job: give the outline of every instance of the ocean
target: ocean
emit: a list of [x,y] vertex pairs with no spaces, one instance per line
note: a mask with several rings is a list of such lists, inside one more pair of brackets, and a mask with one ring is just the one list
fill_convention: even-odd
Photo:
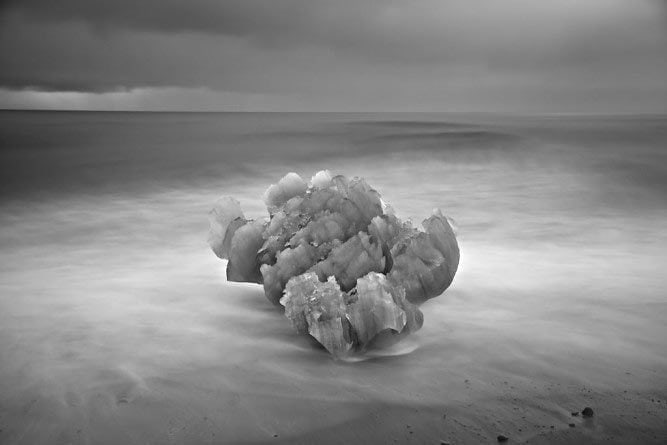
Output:
[[[426,442],[448,437],[468,444],[507,431],[516,441],[556,442],[637,438],[647,444],[667,438],[667,166],[667,115],[638,116],[376,113],[159,113],[1,111],[0,120],[0,443],[180,443],[239,442],[334,443],[379,437]],[[260,195],[289,171],[307,179],[323,168],[340,175],[364,177],[401,216],[418,224],[437,207],[454,220],[461,251],[460,267],[450,290],[423,305],[424,329],[392,349],[372,352],[361,362],[336,362],[312,342],[293,333],[287,319],[265,299],[261,286],[225,282],[224,265],[207,247],[208,212],[220,196],[234,196],[250,218],[267,216]],[[593,406],[600,420],[572,429],[570,412]]]

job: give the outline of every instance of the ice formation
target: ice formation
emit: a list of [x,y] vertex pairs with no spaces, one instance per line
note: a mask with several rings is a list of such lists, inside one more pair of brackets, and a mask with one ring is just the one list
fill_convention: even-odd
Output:
[[210,213],[209,243],[216,256],[227,260],[227,280],[262,284],[267,297],[272,303],[283,306],[287,317],[297,332],[311,335],[335,357],[343,357],[355,351],[362,351],[379,338],[397,340],[420,329],[423,323],[423,315],[417,305],[443,293],[451,283],[458,267],[459,251],[455,235],[445,216],[438,209],[422,223],[423,231],[414,228],[410,222],[402,222],[393,211],[363,179],[332,175],[327,171],[319,171],[307,184],[297,173],[290,173],[268,188],[263,197],[270,219],[247,220],[237,200],[227,197],[221,198]]

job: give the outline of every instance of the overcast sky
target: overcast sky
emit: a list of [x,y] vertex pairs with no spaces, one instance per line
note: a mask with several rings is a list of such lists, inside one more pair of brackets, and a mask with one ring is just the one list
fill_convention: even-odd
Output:
[[667,2],[659,0],[175,0],[0,0],[0,108],[58,108],[182,110],[455,111],[573,112],[667,112]]

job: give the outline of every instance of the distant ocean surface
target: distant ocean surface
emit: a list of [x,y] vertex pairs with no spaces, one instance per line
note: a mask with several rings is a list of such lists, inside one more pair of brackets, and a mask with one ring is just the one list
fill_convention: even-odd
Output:
[[[478,365],[501,370],[505,357],[521,362],[527,376],[555,372],[573,387],[594,380],[599,391],[619,385],[626,371],[643,376],[646,385],[667,388],[665,345],[667,334],[667,127],[666,115],[618,116],[527,116],[472,114],[392,114],[32,112],[1,111],[0,118],[0,397],[5,419],[21,417],[11,404],[32,392],[65,404],[70,391],[82,398],[115,380],[105,370],[134,376],[149,389],[156,378],[211,366],[230,366],[224,385],[271,392],[291,382],[316,398],[329,388],[328,396],[432,403],[448,396],[420,386],[436,380],[448,362],[474,377]],[[358,366],[328,370],[329,356],[292,335],[287,321],[264,300],[260,287],[224,283],[224,266],[207,247],[207,213],[219,196],[234,196],[251,218],[265,216],[261,193],[291,170],[307,179],[322,168],[337,174],[364,177],[402,217],[420,223],[436,206],[455,221],[462,254],[459,272],[450,291],[424,305],[425,325],[381,371]],[[275,386],[257,388],[258,368],[277,380]],[[413,366],[413,380],[404,373],[407,365]],[[336,392],[342,381],[353,389]],[[468,358],[475,351],[485,358]],[[83,380],[90,384],[74,391]]]
[[473,114],[140,113],[108,112],[0,112],[0,197],[2,205],[2,242],[76,242],[84,233],[100,235],[137,222],[139,217],[167,234],[187,233],[205,239],[206,213],[219,195],[234,195],[253,216],[266,213],[259,197],[265,188],[291,170],[307,179],[318,170],[328,168],[335,174],[364,176],[404,216],[419,222],[436,206],[457,221],[462,238],[495,244],[594,247],[620,253],[621,247],[644,251],[664,244],[667,205],[667,116],[561,116],[531,117]]

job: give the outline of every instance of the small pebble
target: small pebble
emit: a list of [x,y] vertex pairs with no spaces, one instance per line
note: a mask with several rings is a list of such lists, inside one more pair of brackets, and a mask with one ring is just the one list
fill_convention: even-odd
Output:
[[440,444],[443,445],[450,445],[450,443],[446,441],[440,441]]
[[574,418],[575,417],[579,415],[579,412],[571,412],[571,414]]
[[569,427],[574,428],[575,426],[575,424],[573,423],[569,423]]
[[594,411],[589,407],[585,407],[582,411],[581,413],[583,417],[593,417],[594,413]]
[[497,441],[503,443],[501,442],[506,442],[510,439],[509,438],[503,435],[498,435],[497,437]]

